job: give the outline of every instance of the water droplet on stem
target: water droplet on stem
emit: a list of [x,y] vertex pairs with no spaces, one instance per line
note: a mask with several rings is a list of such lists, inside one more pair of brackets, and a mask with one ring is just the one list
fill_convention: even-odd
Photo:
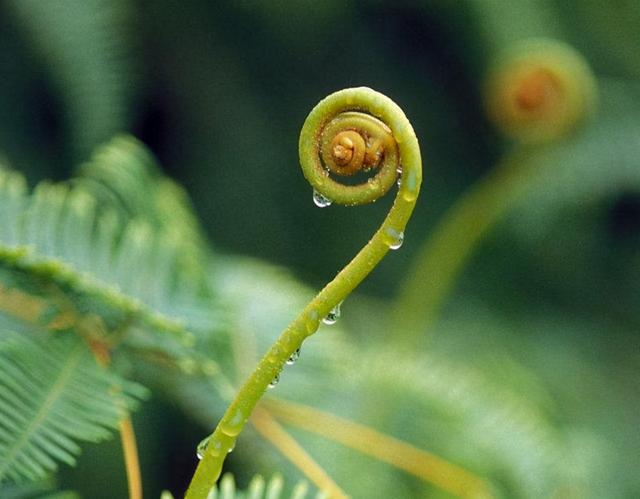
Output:
[[230,437],[235,437],[241,432],[248,417],[246,413],[240,408],[236,407],[232,413],[230,414],[228,418],[223,418],[220,424],[220,430],[226,435]]
[[388,227],[384,231],[384,238],[385,242],[389,247],[390,249],[395,250],[399,249],[402,245],[404,240],[404,234],[402,231],[398,231],[392,228]]
[[315,205],[321,208],[324,208],[329,206],[332,204],[332,200],[328,198],[319,192],[314,189],[313,192],[313,201]]
[[273,389],[279,382],[280,378],[280,374],[279,373],[275,375],[275,376],[270,383],[269,382],[268,388]]
[[288,365],[293,365],[299,359],[300,355],[300,348],[297,348],[291,355],[287,360],[286,363]]
[[331,325],[335,324],[340,317],[341,315],[341,303],[338,303],[327,315],[327,316],[322,319],[323,323],[327,325]]
[[398,249],[402,246],[404,239],[404,234],[402,233],[400,233],[397,238],[397,240],[389,245],[390,249],[394,250]]
[[203,458],[211,437],[211,435],[209,435],[201,441],[200,442],[197,446],[196,453],[198,460],[200,460]]
[[409,170],[405,180],[402,181],[407,184],[402,188],[402,196],[405,201],[409,202],[413,202],[417,198],[419,186],[417,177],[415,171]]

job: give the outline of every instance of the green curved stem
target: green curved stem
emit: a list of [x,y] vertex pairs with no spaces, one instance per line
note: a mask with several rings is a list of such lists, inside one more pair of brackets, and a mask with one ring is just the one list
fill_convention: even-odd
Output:
[[[534,38],[508,44],[493,64],[485,82],[485,101],[490,118],[509,136],[521,141],[486,177],[475,185],[456,202],[423,245],[402,284],[392,318],[393,330],[408,339],[408,346],[413,349],[420,340],[420,333],[431,327],[444,300],[474,249],[532,180],[539,177],[541,166],[534,156],[545,152],[555,140],[565,136],[592,114],[597,105],[597,89],[595,76],[584,57],[572,47],[558,40],[541,38]],[[494,20],[498,20],[499,12],[495,6],[488,6],[487,14]]]
[[[401,162],[403,172],[401,185],[393,205],[383,223],[372,238],[356,256],[305,308],[285,330],[260,361],[252,374],[248,377],[211,436],[203,456],[196,470],[186,495],[186,499],[204,499],[219,477],[224,460],[257,403],[270,383],[279,373],[288,359],[301,345],[306,338],[316,332],[321,319],[348,296],[382,259],[392,246],[397,245],[416,203],[422,178],[421,156],[417,139],[411,125],[400,108],[387,97],[368,88],[355,88],[340,91],[332,94],[319,103],[310,114],[302,129],[299,143],[301,163],[305,174],[315,188],[331,198],[331,192],[324,190],[329,177],[318,170],[315,178],[310,163],[315,162],[318,154],[320,128],[338,113],[353,111],[363,111],[381,120],[390,129],[397,146]],[[357,200],[341,199],[342,204],[356,204]],[[364,190],[372,190],[368,182],[359,187]]]
[[545,148],[521,146],[512,151],[481,180],[474,185],[453,205],[426,240],[414,259],[398,292],[391,321],[398,338],[412,348],[417,348],[423,338],[423,333],[433,326],[441,307],[473,252],[490,230],[498,222],[531,182],[534,175],[542,175],[541,166],[535,159]]

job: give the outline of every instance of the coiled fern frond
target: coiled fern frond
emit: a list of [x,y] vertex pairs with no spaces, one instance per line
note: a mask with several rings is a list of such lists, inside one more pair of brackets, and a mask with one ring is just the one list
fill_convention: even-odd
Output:
[[[403,242],[405,228],[415,207],[422,180],[422,164],[419,144],[412,127],[401,108],[386,96],[366,87],[342,89],[326,97],[314,107],[303,124],[299,140],[300,163],[305,177],[313,187],[314,202],[321,207],[327,207],[334,201],[340,204],[350,206],[373,202],[388,192],[391,186],[397,183],[398,191],[393,204],[382,224],[371,239],[331,282],[327,284],[282,333],[241,387],[212,434],[190,484],[186,498],[201,498],[220,475],[226,454],[233,448],[238,437],[265,389],[276,382],[286,362],[299,350],[303,341],[317,331],[322,319],[332,314],[341,303],[376,266],[389,251],[400,248]],[[351,185],[343,183],[344,177],[360,173],[370,173],[373,169],[376,173],[359,184]],[[337,496],[345,495],[336,491]]]

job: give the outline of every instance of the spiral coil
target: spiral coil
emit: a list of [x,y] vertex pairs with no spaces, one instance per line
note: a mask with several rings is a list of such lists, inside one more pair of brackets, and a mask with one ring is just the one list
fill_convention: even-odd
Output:
[[[401,109],[387,97],[368,88],[363,87],[343,90],[330,95],[319,103],[310,113],[302,128],[299,145],[301,167],[306,178],[316,191],[337,204],[348,205],[359,205],[374,201],[387,193],[396,181],[404,163],[415,158],[417,143],[412,128]],[[373,175],[360,184],[348,185],[340,182],[339,178],[374,171]],[[417,192],[420,186],[415,172],[405,174],[412,177],[406,185],[406,191]]]

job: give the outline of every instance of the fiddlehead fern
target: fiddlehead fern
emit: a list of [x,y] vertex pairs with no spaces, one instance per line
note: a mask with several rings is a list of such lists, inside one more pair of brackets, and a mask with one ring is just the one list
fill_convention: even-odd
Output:
[[540,143],[558,138],[572,129],[593,111],[595,106],[596,88],[595,79],[589,65],[577,51],[568,45],[557,40],[547,39],[533,39],[522,41],[510,47],[497,59],[488,75],[485,91],[485,100],[489,118],[507,135],[527,143]]
[[507,48],[496,60],[489,72],[485,86],[485,102],[489,118],[508,136],[518,141],[511,151],[480,181],[467,191],[447,213],[425,242],[400,288],[391,322],[399,333],[404,333],[409,338],[411,349],[416,347],[415,340],[423,341],[416,336],[431,327],[444,300],[473,251],[487,233],[520,199],[529,187],[544,178],[553,178],[553,172],[564,171],[553,164],[553,171],[541,167],[540,157],[552,147],[552,141],[559,140],[588,119],[596,107],[597,97],[596,78],[583,56],[570,46],[558,40],[537,38],[521,41]]
[[[368,88],[354,88],[340,91],[326,97],[311,111],[302,128],[299,143],[300,160],[304,175],[316,191],[327,199],[343,205],[357,205],[374,201],[386,193],[396,181],[400,172],[402,176],[395,202],[383,223],[372,238],[348,265],[314,298],[288,327],[261,360],[239,391],[209,440],[186,495],[188,499],[204,498],[219,477],[226,454],[232,449],[238,436],[256,404],[272,380],[277,377],[288,359],[299,349],[304,339],[316,332],[321,319],[348,296],[382,259],[389,249],[398,248],[402,241],[404,229],[414,208],[421,182],[421,158],[418,142],[411,125],[400,108],[389,98]],[[376,174],[359,185],[343,185],[333,178],[376,168]]]

